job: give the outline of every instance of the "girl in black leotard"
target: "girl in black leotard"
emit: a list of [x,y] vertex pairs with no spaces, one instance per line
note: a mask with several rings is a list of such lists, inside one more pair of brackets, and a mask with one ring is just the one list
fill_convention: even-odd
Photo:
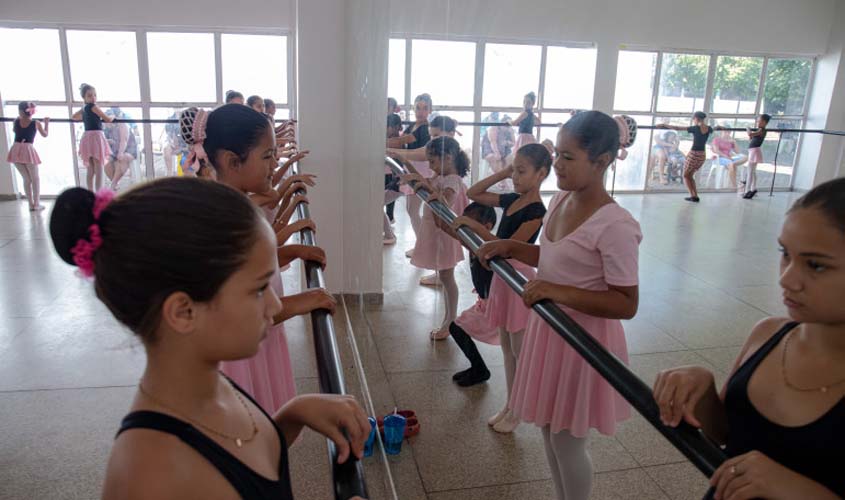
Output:
[[675,426],[682,420],[702,429],[712,438],[725,445],[729,458],[716,472],[711,481],[718,499],[833,499],[845,496],[845,312],[841,300],[845,293],[845,179],[841,178],[817,186],[797,201],[787,214],[778,243],[782,253],[780,283],[789,317],[764,319],[754,327],[735,364],[733,371],[721,393],[717,393],[712,373],[701,367],[683,367],[660,372],[655,385],[655,397],[665,423]]
[[140,338],[146,353],[146,367],[128,414],[122,424],[110,456],[102,499],[147,498],[230,498],[279,500],[292,498],[286,449],[306,425],[337,442],[341,462],[354,455],[360,458],[370,426],[361,407],[349,396],[312,395],[293,397],[272,418],[243,390],[219,372],[219,363],[254,356],[277,314],[286,314],[270,282],[279,273],[276,238],[261,212],[243,194],[223,184],[202,179],[170,177],[144,184],[114,199],[110,190],[96,194],[81,188],[68,189],[57,199],[50,221],[51,238],[60,257],[92,279],[97,294],[116,318]]
[[518,134],[514,147],[514,151],[518,152],[521,147],[527,144],[537,143],[534,133],[534,127],[539,124],[540,120],[534,113],[534,108],[537,98],[535,92],[530,92],[524,96],[523,105],[523,112],[514,120],[510,122],[511,126],[518,126]]
[[86,169],[86,180],[88,189],[94,191],[101,189],[103,184],[103,174],[104,166],[111,157],[112,151],[103,131],[103,122],[111,123],[115,118],[107,115],[97,104],[97,96],[96,89],[88,84],[81,84],[80,92],[85,104],[82,109],[73,114],[73,120],[84,122],[84,132],[80,140],[78,153]]
[[41,160],[33,145],[37,132],[43,137],[47,137],[49,132],[49,118],[44,118],[43,122],[33,119],[36,107],[34,102],[25,101],[18,104],[19,117],[15,119],[13,127],[14,137],[14,142],[7,155],[7,162],[15,165],[23,181],[25,193],[29,203],[30,211],[38,211],[43,210],[44,206],[40,204],[40,179],[38,170]]
[[[503,208],[503,214],[495,235],[473,219],[461,216],[454,221],[453,229],[465,225],[474,230],[486,241],[512,239],[533,244],[539,234],[546,211],[539,192],[543,180],[548,176],[553,161],[545,146],[538,144],[527,144],[517,151],[513,164],[505,169],[486,178],[472,186],[466,194],[474,201],[483,205]],[[498,335],[504,358],[508,400],[510,395],[523,335],[530,311],[525,305],[521,297],[511,290],[498,276],[494,276],[490,286],[486,310],[487,323],[498,330]],[[520,421],[510,413],[507,404],[487,421],[497,432],[508,433],[513,432]],[[515,193],[500,194],[489,192],[492,187],[508,177],[512,177]],[[511,264],[531,280],[536,274],[535,269],[511,259]],[[471,370],[463,376],[470,379],[479,375]]]

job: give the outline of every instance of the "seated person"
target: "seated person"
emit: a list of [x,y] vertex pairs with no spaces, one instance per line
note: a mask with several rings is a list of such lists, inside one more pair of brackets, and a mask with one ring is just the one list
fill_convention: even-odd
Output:
[[654,163],[657,163],[657,170],[659,173],[659,179],[663,185],[668,185],[670,179],[666,172],[666,164],[671,158],[672,153],[678,150],[678,146],[679,142],[677,133],[671,130],[654,134],[654,143],[652,151],[652,161],[651,172],[654,173]]
[[743,164],[747,161],[747,157],[743,155],[739,154],[736,142],[731,135],[731,131],[727,130],[722,130],[719,136],[715,137],[711,144],[711,149],[720,166],[727,167],[729,175],[730,183],[731,187],[736,188],[737,184],[737,167]]

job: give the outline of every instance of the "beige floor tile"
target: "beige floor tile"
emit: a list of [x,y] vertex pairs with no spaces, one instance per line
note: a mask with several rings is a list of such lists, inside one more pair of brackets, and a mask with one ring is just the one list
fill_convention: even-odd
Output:
[[649,476],[651,476],[671,500],[701,500],[709,488],[709,484],[707,478],[691,464],[686,461],[681,463],[650,467],[645,469]]

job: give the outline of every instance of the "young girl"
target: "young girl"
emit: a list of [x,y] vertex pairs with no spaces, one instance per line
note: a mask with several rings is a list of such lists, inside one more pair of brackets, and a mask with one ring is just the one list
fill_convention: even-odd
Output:
[[683,175],[685,185],[691,195],[684,200],[696,203],[700,201],[694,177],[695,173],[701,168],[706,160],[705,146],[710,135],[714,129],[706,124],[707,115],[704,112],[698,111],[693,114],[693,126],[687,127],[668,125],[670,124],[658,124],[655,128],[664,129],[669,129],[679,131],[686,131],[693,135],[693,144],[691,149],[687,155]]
[[537,142],[534,132],[534,127],[540,124],[540,120],[535,115],[533,109],[536,103],[536,94],[532,91],[524,96],[523,105],[523,112],[514,120],[509,123],[513,126],[518,126],[518,134],[514,148],[514,151],[518,151],[523,145],[535,143]]
[[713,374],[705,368],[690,366],[662,371],[657,378],[653,391],[666,425],[676,426],[683,420],[704,430],[707,435],[724,445],[729,458],[713,475],[711,483],[716,489],[716,498],[729,500],[792,498],[832,499],[845,497],[845,476],[841,473],[845,459],[845,371],[845,313],[841,298],[845,292],[845,179],[839,178],[816,187],[800,198],[787,213],[778,242],[782,254],[779,281],[789,316],[765,318],[755,326],[736,360],[732,373],[719,394],[716,389]]
[[40,204],[40,179],[38,170],[41,160],[33,145],[37,132],[43,137],[47,137],[49,132],[49,117],[44,117],[43,122],[32,119],[36,109],[35,102],[20,102],[18,106],[19,116],[14,122],[13,128],[14,136],[14,142],[7,155],[7,162],[14,164],[23,180],[24,189],[29,205],[30,211],[38,211],[43,210],[44,206]]
[[[388,166],[384,166],[385,211],[383,219],[383,243],[386,245],[391,245],[396,243],[396,237],[391,225],[394,221],[394,212],[395,200],[402,195],[400,189],[399,179]],[[402,122],[401,118],[398,114],[392,113],[387,116],[386,129],[386,139],[389,140],[400,136],[402,129]]]
[[[264,116],[248,106],[229,104],[216,109],[204,117],[199,112],[190,126],[192,139],[203,138],[199,144],[207,157],[207,162],[216,173],[217,180],[244,193],[264,193],[271,190],[271,178],[276,166],[273,128]],[[267,336],[255,356],[221,363],[221,369],[256,399],[261,406],[269,411],[275,411],[297,394],[283,323],[285,319],[320,309],[334,310],[335,302],[331,295],[321,288],[294,295],[281,297],[285,314],[276,316]],[[281,246],[276,241],[277,265],[284,266],[297,257],[325,264],[325,255],[321,249],[303,245]],[[270,279],[270,284],[279,296],[283,293],[281,276],[277,271]],[[275,211],[265,209],[264,213],[269,222],[274,221]],[[298,221],[295,227],[313,227],[312,221]]]
[[[51,238],[60,257],[93,279],[97,295],[117,319],[139,337],[146,351],[147,363],[129,412],[122,422],[109,461],[102,498],[292,498],[287,451],[305,425],[337,442],[341,461],[362,456],[363,445],[370,428],[362,408],[349,396],[310,395],[294,398],[271,418],[244,390],[219,372],[221,361],[249,357],[256,352],[275,315],[285,312],[268,282],[277,271],[274,237],[267,223],[244,196],[227,186],[198,179],[165,178],[140,186],[113,200],[110,190],[96,194],[78,187],[66,191],[57,199],[50,223]],[[132,283],[132,294],[126,294],[125,283]],[[347,430],[349,441],[340,432]]]
[[[112,153],[104,168],[106,176],[111,182],[111,190],[117,191],[120,180],[130,170],[131,164],[138,156],[138,150],[136,138],[128,123],[116,123],[106,127],[105,134]],[[129,117],[119,108],[115,107],[106,111],[107,116],[122,120]]]
[[[427,204],[424,209],[419,233],[411,260],[412,265],[437,272],[438,281],[443,284],[445,316],[441,326],[430,333],[430,338],[434,340],[442,340],[449,337],[449,326],[457,317],[458,290],[454,275],[455,265],[464,259],[463,250],[460,243],[439,227],[441,224]],[[428,162],[435,175],[429,179],[418,173],[406,174],[403,178],[404,182],[417,181],[415,188],[425,187],[432,195],[431,201],[438,199],[447,205],[456,213],[462,213],[468,202],[463,178],[469,172],[469,159],[455,139],[441,136],[431,141],[427,146]]]
[[771,118],[769,114],[761,114],[757,120],[757,129],[747,129],[748,136],[751,140],[749,144],[747,176],[745,182],[744,199],[751,199],[757,194],[756,177],[756,170],[757,164],[763,161],[762,146],[767,134],[767,126]]
[[253,109],[260,113],[265,114],[266,109],[265,108],[265,102],[263,98],[257,95],[252,95],[247,99],[246,104]]
[[103,183],[103,169],[105,164],[112,155],[112,151],[104,134],[102,122],[111,123],[115,118],[106,115],[97,104],[97,95],[96,90],[93,86],[83,83],[79,89],[85,103],[83,108],[75,113],[72,118],[76,121],[82,120],[84,125],[84,132],[79,144],[79,154],[86,168],[86,184],[89,190],[99,190]]
[[[562,127],[557,137],[554,167],[560,192],[551,200],[539,246],[512,240],[486,242],[478,254],[485,261],[494,256],[517,259],[530,266],[537,266],[537,279],[526,284],[523,299],[527,306],[548,298],[556,303],[607,349],[621,360],[627,360],[627,349],[621,319],[633,318],[638,307],[638,246],[641,236],[639,225],[627,211],[615,203],[605,189],[604,174],[620,148],[620,128],[614,120],[599,111],[578,113]],[[587,500],[592,481],[592,465],[587,449],[587,438],[591,427],[611,436],[617,423],[631,416],[626,401],[538,315],[532,311],[527,326],[510,402],[511,409],[518,418],[541,427],[555,491],[559,500]]]
[[[540,196],[540,186],[550,172],[552,160],[545,146],[538,144],[527,144],[517,151],[513,164],[502,171],[494,174],[472,186],[467,193],[471,200],[489,206],[502,207],[503,213],[499,227],[495,235],[474,221],[459,217],[452,226],[456,228],[466,224],[486,241],[509,240],[533,244],[538,236],[546,210]],[[486,313],[489,325],[498,329],[504,361],[508,398],[511,396],[514,377],[523,337],[530,313],[519,295],[509,288],[501,278],[494,276],[491,284]],[[514,432],[520,421],[510,412],[506,403],[505,407],[487,421],[498,432],[507,433]],[[512,177],[515,192],[504,194],[490,193],[489,189],[507,177]],[[536,274],[535,269],[516,260],[509,262],[528,279],[533,279]]]
[[[432,110],[432,101],[429,94],[421,94],[415,98],[414,105],[415,123],[406,128],[403,135],[388,140],[388,148],[399,148],[411,150],[425,147],[431,141],[428,118]],[[421,224],[420,211],[422,204],[421,200],[410,192],[406,192],[406,206],[414,235],[418,238]],[[429,168],[427,161],[423,160],[413,162],[417,172],[427,178],[435,174]],[[410,258],[413,252],[413,249],[406,251],[406,257]]]

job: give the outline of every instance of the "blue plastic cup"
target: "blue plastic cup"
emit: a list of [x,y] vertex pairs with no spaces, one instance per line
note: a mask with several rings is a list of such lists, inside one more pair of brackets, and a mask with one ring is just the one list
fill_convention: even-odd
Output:
[[397,414],[392,414],[385,417],[384,422],[385,446],[385,452],[390,455],[397,455],[400,453],[406,425],[406,418]]
[[375,418],[369,417],[368,419],[371,426],[371,430],[369,434],[368,438],[365,444],[364,453],[364,457],[368,457],[372,456],[377,428],[377,422]]

